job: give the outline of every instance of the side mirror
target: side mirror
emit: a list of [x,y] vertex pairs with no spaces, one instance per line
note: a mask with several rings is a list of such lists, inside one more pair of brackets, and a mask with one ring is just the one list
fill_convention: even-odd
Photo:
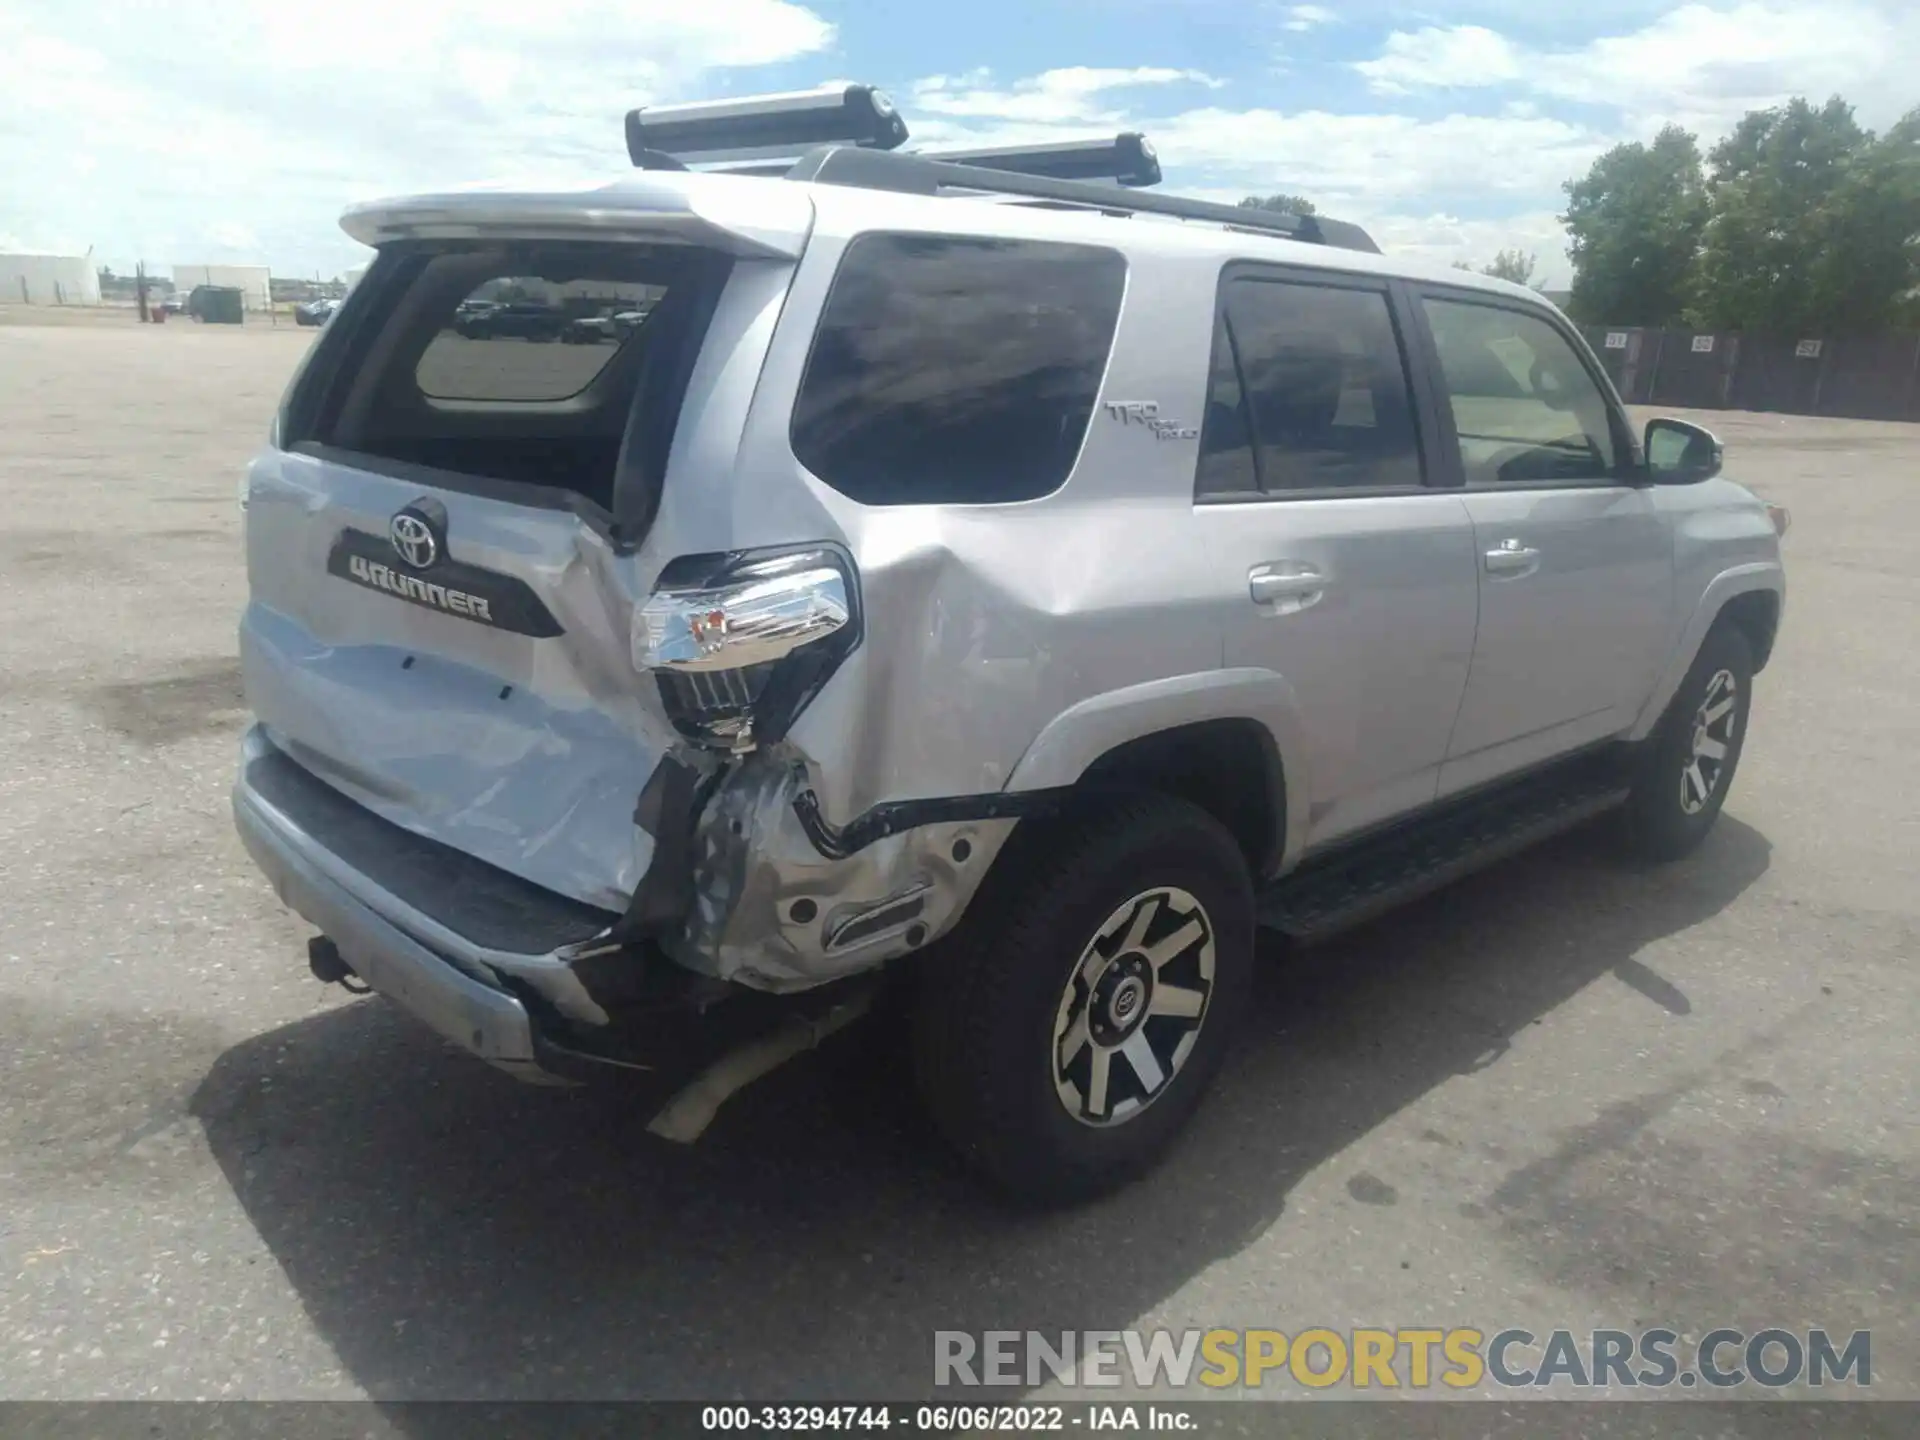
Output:
[[1709,430],[1689,422],[1668,418],[1656,418],[1647,423],[1644,434],[1644,448],[1648,477],[1655,484],[1694,484],[1713,478],[1721,473],[1723,462],[1723,446]]

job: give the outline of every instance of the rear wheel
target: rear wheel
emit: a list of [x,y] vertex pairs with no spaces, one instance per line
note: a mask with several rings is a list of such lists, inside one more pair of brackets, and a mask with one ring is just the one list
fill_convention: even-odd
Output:
[[938,1126],[966,1159],[1002,1188],[1021,1198],[1050,1202],[1088,1197],[1118,1185],[1150,1166],[1191,1115],[1226,1054],[1232,1027],[1243,1007],[1253,950],[1253,905],[1246,865],[1232,838],[1210,815],[1180,800],[1141,795],[1073,820],[1022,828],[955,937],[929,960],[915,1020],[916,1067],[923,1096]]
[[1644,858],[1662,861],[1677,859],[1697,848],[1717,819],[1733,780],[1744,743],[1751,700],[1754,667],[1752,647],[1739,628],[1723,622],[1711,630],[1658,728],[1646,743],[1625,813],[1631,847]]

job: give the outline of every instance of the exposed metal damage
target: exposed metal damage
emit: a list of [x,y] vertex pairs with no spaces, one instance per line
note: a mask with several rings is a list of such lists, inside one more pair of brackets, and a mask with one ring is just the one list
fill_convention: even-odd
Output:
[[990,865],[1014,824],[1013,818],[963,818],[882,835],[848,855],[824,855],[809,832],[800,798],[813,796],[807,758],[788,742],[753,752],[732,762],[714,785],[694,827],[690,907],[679,931],[658,935],[658,943],[674,960],[693,970],[775,993],[802,990],[866,970],[922,946],[945,931]]

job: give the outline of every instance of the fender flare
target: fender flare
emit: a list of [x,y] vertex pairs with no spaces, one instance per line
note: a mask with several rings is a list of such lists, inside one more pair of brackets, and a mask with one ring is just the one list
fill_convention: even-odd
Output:
[[1658,723],[1686,675],[1709,630],[1729,601],[1741,594],[1767,590],[1778,596],[1783,619],[1785,602],[1785,571],[1779,560],[1767,560],[1736,565],[1720,572],[1706,587],[1684,626],[1657,683],[1627,737],[1634,742],[1646,738]]
[[1169,676],[1090,696],[1068,707],[1045,725],[1016,764],[1004,788],[1010,792],[1058,789],[1073,786],[1096,760],[1122,744],[1185,725],[1210,720],[1251,720],[1266,730],[1278,753],[1284,804],[1274,807],[1284,833],[1276,836],[1281,871],[1293,865],[1304,842],[1310,788],[1304,724],[1297,698],[1289,683],[1278,673],[1255,666]]

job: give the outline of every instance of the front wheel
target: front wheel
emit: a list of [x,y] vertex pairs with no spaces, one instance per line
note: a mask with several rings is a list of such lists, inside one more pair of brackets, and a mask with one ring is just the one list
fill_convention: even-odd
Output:
[[1180,800],[1144,795],[1123,799],[1072,820],[1022,827],[955,936],[928,960],[914,1026],[920,1090],[939,1128],[969,1162],[1014,1196],[1046,1203],[1085,1198],[1118,1186],[1150,1166],[1185,1123],[1225,1057],[1232,1028],[1244,1006],[1253,953],[1253,902],[1247,867],[1234,841],[1210,815]]
[[1723,622],[1710,631],[1660,725],[1648,739],[1639,762],[1625,817],[1630,846],[1643,858],[1659,861],[1677,860],[1698,846],[1712,827],[1730,789],[1743,748],[1751,702],[1754,667],[1752,647],[1740,629]]

